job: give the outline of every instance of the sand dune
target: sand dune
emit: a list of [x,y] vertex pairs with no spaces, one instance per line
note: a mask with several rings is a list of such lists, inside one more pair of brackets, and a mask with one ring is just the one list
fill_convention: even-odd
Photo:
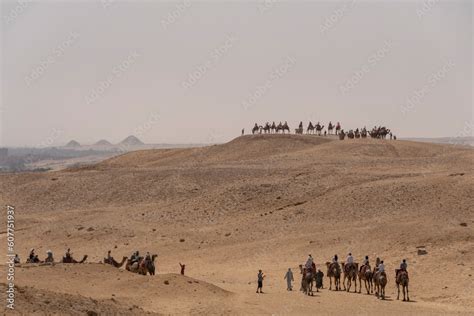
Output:
[[[143,277],[97,264],[25,268],[18,268],[18,286],[32,286],[31,291],[49,291],[47,295],[73,295],[79,304],[84,296],[109,304],[113,293],[119,305],[104,305],[103,310],[116,308],[117,312],[135,305],[147,311],[159,313],[246,314],[301,314],[354,312],[360,314],[388,313],[437,314],[474,312],[473,295],[474,205],[473,148],[403,141],[361,140],[340,141],[329,137],[286,135],[257,135],[240,137],[226,144],[198,148],[151,150],[131,152],[91,166],[41,174],[0,174],[0,203],[16,205],[17,211],[17,250],[24,260],[29,248],[35,247],[42,257],[46,249],[53,249],[57,258],[69,246],[79,258],[87,252],[90,262],[99,262],[110,248],[117,259],[128,255],[136,249],[160,254],[157,260],[158,277]],[[305,297],[297,291],[288,294],[283,276],[288,267],[292,267],[298,280],[297,266],[311,253],[320,266],[337,252],[343,258],[351,250],[359,262],[364,255],[384,258],[389,274],[388,294],[390,300],[382,302],[370,295],[328,292],[327,288],[313,298]],[[408,259],[412,303],[397,302],[393,271],[403,257]],[[255,295],[256,274],[259,267],[266,272],[265,295]],[[172,274],[179,271],[178,262],[186,262],[188,278]],[[428,253],[422,256],[417,255],[417,246],[425,246]],[[40,310],[47,311],[49,307],[41,305]]]

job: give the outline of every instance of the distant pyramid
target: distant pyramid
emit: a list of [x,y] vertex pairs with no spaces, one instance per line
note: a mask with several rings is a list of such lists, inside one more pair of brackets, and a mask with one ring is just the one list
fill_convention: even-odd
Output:
[[135,146],[144,145],[144,143],[136,137],[132,135],[130,136],[129,136],[119,143],[120,145]]
[[78,142],[74,140],[72,140],[66,144],[65,147],[81,147],[81,144]]
[[93,145],[95,146],[112,146],[112,144],[108,141],[104,139],[100,140]]

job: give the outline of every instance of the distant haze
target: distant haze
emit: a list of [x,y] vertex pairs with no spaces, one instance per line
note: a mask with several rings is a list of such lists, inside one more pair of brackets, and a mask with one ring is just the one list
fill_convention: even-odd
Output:
[[161,3],[139,1],[2,1],[1,83],[2,87],[0,146],[50,146],[64,144],[73,139],[83,144],[92,144],[104,138],[114,144],[133,134],[146,143],[213,143],[226,141],[240,135],[242,127],[248,133],[255,122],[287,120],[293,130],[300,120],[326,123],[340,121],[345,129],[386,124],[400,137],[472,136],[473,132],[473,46],[472,1],[317,1],[199,2],[182,1]]

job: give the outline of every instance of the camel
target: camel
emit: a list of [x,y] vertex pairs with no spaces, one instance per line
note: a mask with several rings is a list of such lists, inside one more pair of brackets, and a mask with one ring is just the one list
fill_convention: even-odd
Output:
[[261,132],[263,128],[262,126],[258,126],[257,123],[256,123],[254,127],[252,129],[252,134],[254,134],[258,132],[261,134]]
[[356,129],[354,134],[356,139],[359,139],[361,135],[360,134],[358,127],[357,129]]
[[367,138],[367,131],[365,127],[364,127],[361,132],[361,137],[363,138]]
[[377,298],[385,299],[385,289],[387,282],[386,272],[376,272],[374,278],[375,290]]
[[84,255],[83,259],[80,261],[78,261],[72,258],[72,256],[66,257],[68,256],[63,256],[62,261],[62,263],[84,263],[86,260],[88,256],[89,255]]
[[283,125],[281,122],[280,122],[278,126],[276,128],[276,133],[279,133],[280,129],[285,135],[285,131],[289,131],[287,132],[290,133],[290,129],[286,121]]
[[155,253],[151,258],[151,261],[144,259],[146,258],[140,257],[139,260],[132,263],[130,258],[129,260],[128,258],[125,268],[126,270],[131,272],[136,273],[143,275],[147,275],[148,272],[151,275],[155,275],[155,266],[154,262],[157,256]]
[[321,126],[318,122],[315,127],[317,135],[321,136],[321,133],[324,128],[324,125]]
[[335,128],[336,130],[336,135],[338,135],[341,130],[341,127],[339,123],[338,122]]
[[326,262],[327,270],[327,275],[330,279],[330,286],[329,290],[333,289],[332,288],[332,278],[334,278],[335,289],[336,291],[341,290],[340,285],[340,280],[341,272],[339,264],[336,262],[332,263],[328,262]]
[[345,130],[341,130],[338,135],[339,136],[339,140],[344,140],[346,135],[344,131]]
[[348,131],[350,132],[347,133],[347,137],[350,139],[354,139],[354,133],[352,129]]
[[[353,280],[355,285],[354,293],[356,292],[357,288],[358,263],[348,264],[342,263],[342,267],[344,272],[343,282],[344,288],[349,293],[352,283]],[[347,289],[346,286],[346,278],[347,280]]]
[[334,129],[334,125],[332,125],[332,122],[329,122],[328,127],[328,135],[332,135],[333,129]]
[[271,126],[271,133],[275,133],[276,131],[276,125],[274,121],[273,122]]
[[403,301],[409,301],[409,293],[408,288],[409,280],[407,271],[403,270],[398,270],[396,273],[396,283],[398,292],[397,296],[397,300],[399,300],[400,292],[400,286],[402,286],[403,297]]
[[307,129],[307,132],[305,133],[309,134],[312,133],[310,134],[314,134],[315,127],[313,126],[312,122],[309,122]]
[[314,295],[313,290],[313,281],[315,277],[315,274],[310,271],[307,271],[304,267],[302,275],[302,282],[301,286],[303,291],[306,295],[310,295],[312,296]]
[[302,136],[303,132],[303,128],[298,128],[296,129],[295,130],[295,134],[301,134]]
[[264,133],[270,133],[271,131],[271,127],[268,121],[263,128]]
[[151,257],[151,260],[147,260],[145,259],[143,264],[144,266],[145,271],[144,272],[146,276],[147,272],[151,275],[155,275],[155,260],[158,255],[157,254],[153,254]]
[[117,262],[114,258],[108,259],[109,258],[104,258],[104,263],[107,264],[113,265],[114,267],[118,268],[122,267],[127,260],[128,258],[125,256],[124,256],[121,262]]
[[358,274],[359,280],[359,293],[361,293],[362,280],[363,282],[364,280],[365,287],[367,291],[367,294],[371,294],[373,291],[373,273],[371,269],[370,265],[363,265]]

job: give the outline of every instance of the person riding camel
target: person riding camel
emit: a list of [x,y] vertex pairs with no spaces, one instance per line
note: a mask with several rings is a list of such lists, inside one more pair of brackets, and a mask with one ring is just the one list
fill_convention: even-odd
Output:
[[348,270],[353,266],[354,262],[354,257],[353,259],[352,253],[349,253],[346,259],[346,271],[350,271]]
[[402,271],[406,272],[408,278],[407,264],[406,259],[403,259],[401,263],[400,264],[399,270],[398,268],[396,271],[396,277],[398,277],[398,274]]
[[313,263],[313,258],[311,254],[310,255],[309,253],[308,258],[305,264],[305,268],[307,272],[311,272],[313,268],[314,262]]
[[72,257],[72,253],[70,252],[70,248],[68,248],[65,254],[65,258],[70,259]]
[[35,255],[35,250],[33,247],[30,251],[29,255],[29,259],[32,263],[34,261]]
[[385,273],[385,268],[383,259],[378,266],[378,273],[383,274],[381,273]]
[[19,264],[20,262],[20,258],[18,254],[15,254],[14,260],[14,264]]
[[299,124],[299,129],[303,129],[303,123],[301,120]]
[[49,250],[46,252],[47,256],[45,260],[45,262],[52,262],[50,263],[54,262],[53,254],[51,250]]
[[369,256],[366,255],[360,268],[359,272],[363,271],[362,270],[365,266],[369,266]]
[[332,259],[332,263],[338,263],[338,257],[336,253]]
[[130,259],[132,264],[139,261],[139,252],[138,250],[136,251],[132,254]]
[[152,260],[151,257],[150,253],[148,252],[147,252],[145,257],[145,261],[150,262]]

